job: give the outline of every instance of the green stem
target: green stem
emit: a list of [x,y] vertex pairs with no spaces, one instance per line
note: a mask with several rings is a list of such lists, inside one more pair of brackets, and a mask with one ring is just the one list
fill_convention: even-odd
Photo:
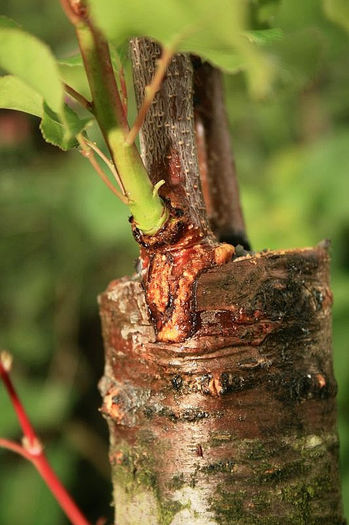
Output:
[[78,20],[74,19],[78,39],[92,95],[94,112],[122,182],[122,188],[129,202],[129,207],[137,226],[146,235],[155,235],[168,219],[168,212],[162,200],[154,189],[135,145],[127,145],[125,140],[129,132],[129,128],[115,79],[108,46],[101,34],[93,26],[87,17],[80,16]]

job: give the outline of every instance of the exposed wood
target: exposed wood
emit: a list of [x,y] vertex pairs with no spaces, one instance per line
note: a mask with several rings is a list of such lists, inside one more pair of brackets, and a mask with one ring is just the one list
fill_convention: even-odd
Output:
[[332,296],[329,286],[329,261],[326,247],[320,246],[313,249],[272,252],[237,258],[228,264],[210,269],[197,278],[192,312],[195,320],[195,330],[191,337],[181,344],[157,343],[141,283],[136,279],[123,279],[112,283],[99,299],[106,355],[105,374],[100,386],[104,399],[102,411],[108,420],[111,438],[110,457],[116,509],[116,524],[121,525],[229,525],[236,524],[343,525],[338,470],[338,446],[335,403],[336,387],[332,369],[331,334],[331,312]]
[[[147,113],[140,135],[142,158],[154,185],[164,181],[158,192],[170,205],[170,219],[164,228],[155,236],[144,236],[137,229],[133,228],[136,239],[141,246],[142,274],[147,303],[150,309],[158,340],[170,342],[184,341],[191,333],[193,328],[191,307],[193,298],[193,284],[199,272],[218,264],[228,262],[235,249],[228,245],[219,246],[210,229],[200,187],[200,178],[194,128],[193,95],[193,69],[189,55],[176,54],[171,60],[161,87]],[[146,89],[151,83],[157,68],[157,62],[162,53],[158,44],[148,39],[142,38],[131,41],[131,51],[136,99],[138,106],[142,106]]]

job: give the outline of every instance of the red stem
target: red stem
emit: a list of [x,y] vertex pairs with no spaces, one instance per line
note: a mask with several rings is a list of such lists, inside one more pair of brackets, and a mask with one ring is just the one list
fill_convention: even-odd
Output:
[[31,454],[23,447],[17,443],[6,439],[0,438],[0,447],[8,449],[22,456],[29,461],[32,461],[31,456]]
[[127,87],[125,79],[124,69],[122,65],[120,65],[119,68],[119,79],[122,97],[122,99],[121,99],[125,115],[127,115],[128,106],[128,102]]
[[35,432],[33,428],[22,404],[18,396],[7,371],[3,365],[0,360],[0,376],[6,388],[11,401],[17,416],[20,425],[24,435],[26,437],[29,447],[34,447],[38,441]]
[[75,503],[71,498],[69,494],[56,475],[43,452],[41,452],[36,456],[32,456],[31,460],[34,465],[49,488],[57,501],[67,516],[74,525],[90,525],[86,518],[83,515]]
[[51,491],[59,504],[73,525],[90,525],[68,493],[51,467],[45,455],[41,444],[34,430],[14,387],[8,371],[0,360],[0,376],[6,388],[15,411],[24,435],[23,446],[6,439],[0,439],[0,446],[9,449],[14,452],[21,455],[31,462],[32,462]]

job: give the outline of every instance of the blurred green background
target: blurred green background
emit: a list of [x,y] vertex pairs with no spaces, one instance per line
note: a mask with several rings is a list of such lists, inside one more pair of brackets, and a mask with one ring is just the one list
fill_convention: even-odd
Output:
[[[127,220],[128,212],[96,177],[89,165],[76,151],[64,153],[44,143],[39,133],[37,120],[21,113],[0,111],[0,256],[1,290],[0,304],[1,348],[8,348],[15,357],[13,376],[20,394],[43,441],[53,465],[92,522],[102,515],[112,520],[111,497],[107,453],[108,442],[106,425],[98,412],[100,398],[96,386],[103,369],[103,353],[96,297],[113,278],[132,273],[137,251]],[[343,27],[326,18],[321,0],[253,1],[253,26],[264,27],[270,23],[283,29],[285,37],[269,49],[279,73],[270,96],[262,102],[249,98],[243,73],[226,77],[226,95],[232,138],[249,236],[254,250],[287,248],[313,245],[325,237],[332,240],[332,283],[334,294],[334,360],[339,389],[338,395],[343,489],[347,517],[349,513],[349,362],[347,358],[349,335],[349,41],[345,26],[349,26],[349,20],[338,18]],[[0,450],[0,525],[58,525],[68,523],[33,467],[13,454]],[[73,32],[62,13],[58,2],[13,0],[2,11],[48,43],[59,57],[69,56],[75,47]],[[17,422],[2,387],[0,393],[0,437],[20,439]]]

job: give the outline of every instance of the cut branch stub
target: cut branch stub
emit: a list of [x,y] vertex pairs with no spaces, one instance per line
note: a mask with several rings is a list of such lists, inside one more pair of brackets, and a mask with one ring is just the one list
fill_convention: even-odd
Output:
[[[161,197],[166,200],[170,209],[170,219],[161,231],[155,236],[144,236],[134,227],[134,234],[141,247],[142,274],[147,303],[151,312],[158,340],[172,342],[184,341],[192,333],[193,327],[192,313],[192,294],[194,281],[200,272],[215,265],[223,264],[232,258],[234,248],[226,244],[220,246],[216,241],[209,227],[207,215],[201,191],[198,159],[195,138],[193,102],[193,69],[189,56],[178,54],[172,58],[160,88],[147,112],[140,136],[142,157],[153,184],[165,181],[158,190]],[[158,44],[148,39],[143,38],[131,40],[131,52],[136,98],[138,106],[142,105],[147,86],[151,84],[162,51]]]
[[332,296],[329,288],[328,251],[320,246],[313,249],[263,253],[239,258],[225,265],[208,270],[196,280],[193,310],[196,320],[196,331],[182,344],[157,343],[140,281],[125,279],[112,283],[99,299],[106,355],[105,375],[100,385],[104,398],[102,410],[108,421],[111,437],[110,455],[116,512],[116,524],[123,525],[229,525],[234,523],[343,525],[338,470],[338,446],[335,404],[336,385],[333,377],[331,346],[331,310]]
[[192,57],[194,72],[194,109],[196,136],[201,180],[206,207],[211,228],[219,240],[223,242],[228,242],[234,245],[241,244],[244,248],[249,249],[244,220],[239,197],[239,191],[234,160],[231,145],[228,120],[224,103],[223,82],[222,73],[206,62],[202,62],[198,57]]

